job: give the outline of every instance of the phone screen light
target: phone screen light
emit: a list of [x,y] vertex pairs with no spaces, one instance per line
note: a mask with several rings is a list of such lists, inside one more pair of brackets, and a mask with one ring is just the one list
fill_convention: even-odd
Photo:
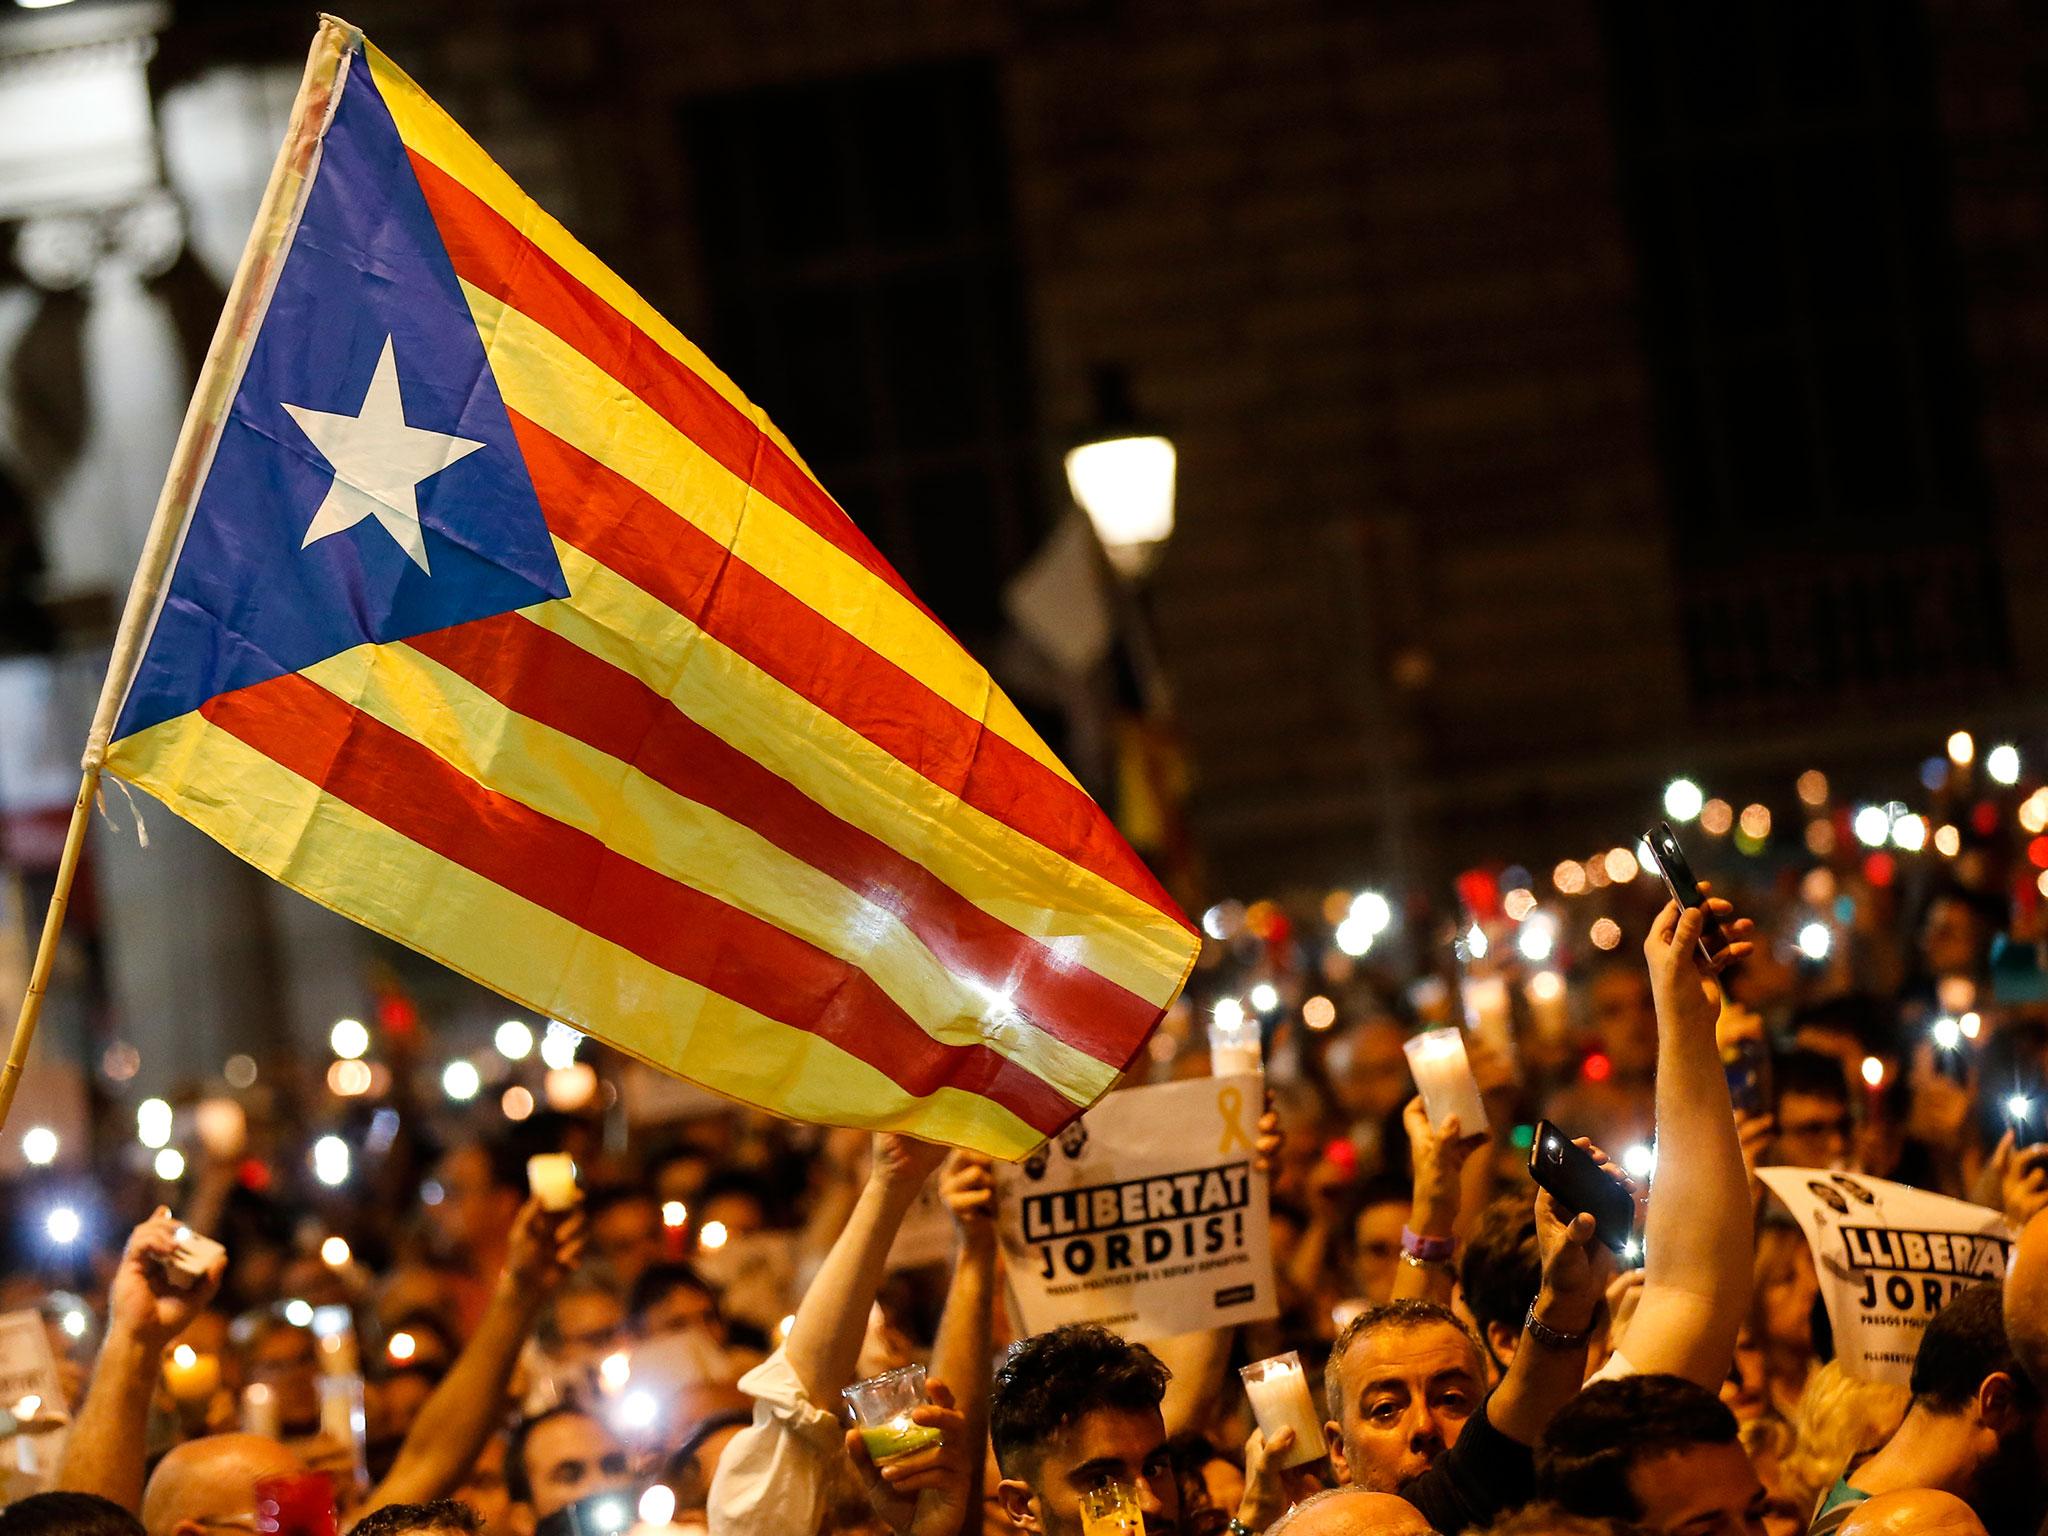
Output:
[[51,1241],[61,1246],[67,1246],[77,1241],[82,1234],[83,1226],[82,1219],[76,1209],[67,1205],[61,1205],[51,1208],[45,1219],[45,1231]]
[[2030,1117],[2032,1106],[2029,1096],[2022,1094],[2015,1094],[2008,1097],[2005,1102],[2005,1107],[2008,1117],[2015,1121],[2022,1121]]
[[1962,1039],[1961,1025],[1957,1019],[1945,1015],[1936,1019],[1931,1027],[1931,1035],[1934,1043],[1940,1050],[1949,1051],[1957,1049]]

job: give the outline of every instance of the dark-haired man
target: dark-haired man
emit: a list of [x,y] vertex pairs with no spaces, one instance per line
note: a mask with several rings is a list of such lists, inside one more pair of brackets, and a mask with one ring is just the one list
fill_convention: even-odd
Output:
[[1537,1493],[1575,1514],[1632,1521],[1661,1536],[1766,1536],[1764,1517],[1771,1500],[1741,1447],[1734,1417],[1713,1393],[1674,1375],[1639,1375],[1592,1383],[1552,1419],[1536,1454]]
[[505,1455],[504,1472],[514,1528],[528,1534],[551,1515],[583,1499],[602,1493],[625,1493],[630,1485],[631,1464],[627,1453],[600,1418],[574,1407],[561,1407],[522,1421],[513,1431]]
[[350,1528],[350,1536],[479,1536],[483,1529],[482,1519],[474,1509],[457,1500],[443,1499],[420,1503],[395,1503],[375,1510]]
[[1117,1481],[1135,1489],[1149,1536],[1178,1536],[1182,1509],[1161,1406],[1169,1377],[1167,1367],[1149,1350],[1096,1325],[1069,1325],[1019,1341],[1007,1352],[995,1375],[989,1431],[1002,1479],[997,1495],[1015,1527],[1044,1536],[1081,1536],[1080,1498],[1093,1489]]
[[143,1536],[143,1528],[134,1514],[106,1498],[88,1493],[53,1491],[28,1495],[0,1509],[0,1536]]
[[1459,1293],[1496,1375],[1504,1374],[1518,1350],[1528,1307],[1540,1290],[1542,1263],[1532,1208],[1527,1199],[1511,1195],[1492,1201],[1480,1214],[1458,1263]]
[[1829,1490],[1812,1525],[1811,1536],[1833,1536],[1860,1503],[1875,1496],[1918,1489],[1938,1489],[1968,1502],[1991,1531],[2034,1533],[2044,1513],[2043,1468],[2048,1449],[2041,1396],[2023,1372],[2007,1337],[2002,1306],[2002,1286],[1994,1282],[1971,1287],[1952,1298],[1931,1320],[1922,1336],[1911,1376],[1912,1398],[1906,1417],[1891,1439]]

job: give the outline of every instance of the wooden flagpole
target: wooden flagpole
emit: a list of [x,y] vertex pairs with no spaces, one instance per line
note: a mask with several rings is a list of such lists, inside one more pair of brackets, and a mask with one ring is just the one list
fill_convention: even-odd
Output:
[[276,282],[318,164],[321,144],[339,101],[349,59],[361,44],[360,30],[323,13],[286,133],[186,413],[122,616],[83,759],[83,775],[65,839],[54,888],[6,1061],[0,1068],[0,1129],[5,1126],[33,1041],[114,725],[161,604],[168,575]]

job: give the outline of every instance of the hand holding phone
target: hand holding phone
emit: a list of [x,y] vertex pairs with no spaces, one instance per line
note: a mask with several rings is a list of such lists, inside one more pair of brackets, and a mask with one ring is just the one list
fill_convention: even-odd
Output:
[[1643,835],[1643,840],[1671,896],[1683,908],[1701,908],[1702,922],[1699,943],[1702,959],[1711,966],[1727,946],[1728,936],[1706,902],[1706,898],[1676,837],[1668,822],[1659,822]]
[[1603,1169],[1593,1157],[1545,1119],[1536,1125],[1529,1166],[1532,1179],[1570,1215],[1585,1213],[1594,1216],[1596,1238],[1620,1258],[1634,1257],[1635,1199],[1626,1185]]

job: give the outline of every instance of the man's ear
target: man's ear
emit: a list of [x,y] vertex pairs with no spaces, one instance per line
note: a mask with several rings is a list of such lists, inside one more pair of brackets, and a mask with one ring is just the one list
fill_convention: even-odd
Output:
[[1497,1364],[1498,1375],[1504,1376],[1518,1349],[1522,1331],[1519,1324],[1513,1325],[1489,1321],[1485,1326],[1485,1335],[1491,1358],[1491,1363]]
[[1981,1382],[1976,1395],[1976,1413],[1980,1423],[1995,1433],[2002,1434],[2012,1427],[2019,1409],[2018,1387],[2009,1374],[2001,1371],[1990,1374]]
[[1018,1529],[1034,1533],[1042,1531],[1036,1500],[1027,1484],[1018,1479],[1004,1479],[997,1486],[996,1493],[1005,1513]]
[[205,1526],[191,1520],[180,1520],[172,1529],[171,1536],[206,1536]]
[[1352,1477],[1344,1452],[1340,1427],[1335,1421],[1327,1421],[1324,1426],[1324,1432],[1327,1450],[1338,1485],[1343,1486],[1352,1483]]

